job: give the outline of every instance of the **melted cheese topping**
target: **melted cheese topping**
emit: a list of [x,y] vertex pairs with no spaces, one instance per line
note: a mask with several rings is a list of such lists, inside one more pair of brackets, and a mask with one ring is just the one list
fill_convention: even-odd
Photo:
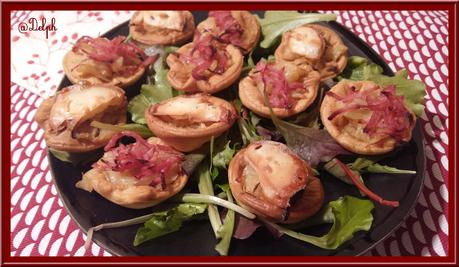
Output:
[[179,97],[160,105],[153,114],[157,116],[170,116],[176,119],[181,120],[187,120],[191,122],[220,122],[223,115],[223,109],[216,106],[211,103],[203,102],[203,99],[200,97]]
[[300,27],[293,29],[290,33],[290,37],[288,42],[288,46],[291,50],[293,52],[297,54],[313,60],[319,60],[323,53],[324,48],[323,40],[317,31],[311,28],[307,27]]
[[185,20],[180,11],[141,11],[139,16],[143,21],[146,24],[150,26],[156,27],[173,30],[182,31],[185,25]]
[[[259,182],[264,195],[269,198],[286,197],[289,198],[291,193],[289,189],[292,184],[296,182],[297,176],[300,171],[300,167],[291,155],[281,146],[265,142],[260,146],[250,146],[245,155],[245,159],[248,164],[244,173],[254,177],[246,177],[250,183],[245,187],[252,188],[255,186],[250,184]],[[284,196],[279,192],[285,192],[286,196]],[[254,170],[250,170],[251,167]]]
[[65,121],[75,121],[73,122],[83,121],[92,117],[97,114],[102,112],[111,106],[121,104],[123,101],[123,93],[108,87],[101,87],[93,86],[95,87],[83,88],[78,86],[74,86],[68,90],[58,94],[55,102],[50,112],[50,123],[52,127],[57,128]]
[[110,171],[106,170],[108,171],[103,171],[103,173],[106,179],[113,184],[128,186],[133,186],[137,184],[139,180],[130,174],[113,171]]

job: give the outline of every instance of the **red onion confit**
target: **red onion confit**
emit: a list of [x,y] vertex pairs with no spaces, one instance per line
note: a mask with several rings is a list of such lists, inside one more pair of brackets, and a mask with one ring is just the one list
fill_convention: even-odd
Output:
[[226,43],[230,43],[236,46],[240,46],[243,41],[242,37],[244,30],[234,17],[232,16],[231,11],[210,11],[208,16],[214,18],[217,26],[221,31],[217,37],[220,41]]
[[[141,48],[132,43],[124,43],[125,37],[123,36],[118,36],[110,40],[102,37],[94,38],[87,36],[83,36],[78,40],[73,48],[73,52],[83,52],[90,58],[96,61],[111,65],[121,58],[123,68],[121,68],[122,72],[135,72],[140,67],[146,67],[155,62],[158,56],[147,56]],[[119,71],[114,70],[115,72]]]
[[278,69],[272,64],[267,63],[264,59],[256,65],[254,77],[257,83],[263,83],[265,92],[268,94],[268,98],[272,107],[289,109],[292,108],[295,100],[291,96],[292,91],[299,88],[303,88],[303,84],[300,82],[288,82],[284,73],[284,69]]
[[332,92],[328,92],[327,95],[332,97],[341,102],[345,103],[346,107],[335,110],[327,119],[332,120],[337,116],[343,113],[354,110],[365,109],[372,111],[371,117],[366,123],[364,131],[371,136],[378,134],[386,134],[398,140],[402,140],[407,130],[412,126],[413,122],[411,114],[405,106],[403,96],[397,96],[395,92],[395,85],[390,85],[378,94],[373,94],[381,89],[377,87],[366,90],[355,90],[354,86],[351,89],[351,93],[345,96],[340,96]]
[[196,33],[195,41],[193,43],[193,47],[189,54],[183,55],[184,59],[188,62],[194,65],[192,72],[192,77],[196,80],[205,80],[208,78],[205,73],[207,71],[217,74],[223,74],[227,68],[228,62],[228,56],[225,49],[217,47],[213,36],[208,34],[200,35]]
[[[105,147],[105,152],[111,152],[114,157],[103,158],[92,166],[100,170],[107,170],[119,172],[128,172],[140,180],[147,178],[150,184],[155,185],[161,183],[162,187],[165,188],[165,174],[174,167],[182,163],[184,159],[184,155],[167,146],[156,144],[151,144],[144,140],[141,136],[136,133],[127,131],[123,131],[113,136],[109,143]],[[118,144],[121,138],[126,136],[134,138],[136,142],[126,145],[122,144]]]

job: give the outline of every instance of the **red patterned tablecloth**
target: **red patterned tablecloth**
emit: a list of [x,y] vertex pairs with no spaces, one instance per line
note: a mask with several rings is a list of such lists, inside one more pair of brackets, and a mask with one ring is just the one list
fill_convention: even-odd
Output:
[[[34,120],[34,115],[43,98],[53,93],[63,74],[61,64],[62,56],[71,46],[72,41],[83,35],[97,35],[128,19],[132,12],[106,11],[98,12],[82,11],[38,12],[16,11],[11,16],[12,71],[11,96],[11,248],[11,256],[56,256],[78,255],[111,256],[95,244],[86,252],[83,247],[85,236],[71,219],[63,207],[54,187],[48,165],[42,131]],[[420,120],[426,143],[427,168],[424,187],[417,204],[404,223],[388,238],[366,255],[408,255],[441,256],[447,255],[448,247],[448,156],[448,15],[448,11],[322,11],[338,14],[338,20],[365,41],[382,56],[393,70],[407,68],[412,78],[424,81],[427,85],[426,108]],[[58,30],[50,33],[50,38],[46,40],[43,32],[22,33],[18,32],[18,25],[30,17],[38,18],[42,16],[49,19],[55,17]]]

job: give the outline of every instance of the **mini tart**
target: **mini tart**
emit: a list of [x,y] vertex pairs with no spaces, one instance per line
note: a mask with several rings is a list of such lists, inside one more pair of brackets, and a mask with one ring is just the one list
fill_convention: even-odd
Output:
[[238,48],[231,45],[216,48],[225,50],[228,57],[228,66],[222,74],[218,74],[208,73],[208,78],[204,80],[197,80],[192,76],[192,72],[195,65],[183,59],[185,55],[189,54],[193,47],[193,42],[180,47],[176,52],[172,53],[167,57],[166,61],[170,69],[167,75],[167,78],[172,87],[180,91],[197,92],[201,92],[211,94],[215,93],[227,88],[238,79],[241,73],[243,65],[243,56]]
[[[277,117],[282,118],[288,117],[304,111],[313,103],[317,95],[320,82],[320,74],[312,69],[309,65],[298,65],[298,66],[288,62],[280,62],[274,65],[278,68],[284,70],[285,77],[288,82],[299,82],[303,84],[303,88],[297,89],[290,94],[301,94],[294,100],[294,105],[290,108],[281,108],[273,107],[273,112]],[[264,96],[264,83],[258,83],[254,77],[256,69],[253,69],[248,76],[241,80],[239,84],[239,97],[243,105],[262,117],[270,118],[270,111],[268,106],[266,106]]]
[[[387,134],[381,133],[377,133],[371,136],[363,130],[372,115],[373,111],[365,108],[342,113],[330,119],[330,116],[339,109],[348,107],[353,103],[343,103],[327,93],[324,98],[320,110],[321,120],[326,129],[335,140],[346,149],[355,153],[369,155],[383,154],[391,151],[401,142],[408,142],[412,136],[412,131],[415,125],[416,118],[415,114],[405,107],[410,125],[403,132],[403,137],[398,141],[393,137]],[[330,89],[331,92],[339,96],[346,96],[353,90],[359,91],[362,90],[375,90],[374,94],[380,94],[383,88],[371,81],[353,81],[343,80]],[[355,100],[360,102],[363,100]]]
[[145,112],[145,117],[149,128],[154,134],[165,142],[179,151],[188,152],[197,149],[212,138],[220,135],[231,127],[237,117],[237,113],[233,105],[222,99],[204,94],[196,94],[192,95],[183,95],[172,98],[150,106]]
[[102,85],[87,87],[83,87],[79,85],[74,85],[65,88],[57,92],[56,95],[44,100],[38,109],[35,118],[40,127],[44,129],[44,135],[47,145],[52,149],[69,152],[85,152],[97,149],[107,144],[110,139],[115,133],[111,131],[97,128],[90,126],[91,121],[95,120],[106,123],[117,124],[126,122],[126,112],[127,100],[122,89],[114,86]]
[[312,65],[314,69],[320,72],[322,81],[332,78],[336,76],[343,71],[347,63],[348,57],[348,48],[344,44],[338,34],[329,28],[318,24],[307,24],[286,32],[283,34],[281,43],[275,52],[276,61],[291,61],[297,64],[308,64]]
[[78,67],[82,64],[88,64],[99,68],[103,71],[101,63],[97,61],[92,59],[86,54],[82,52],[76,52],[72,50],[65,54],[63,61],[63,66],[64,72],[69,80],[74,84],[80,84],[88,86],[92,85],[103,84],[118,86],[118,87],[125,88],[135,83],[141,78],[145,71],[145,67],[139,66],[137,70],[131,75],[124,76],[118,75],[113,75],[113,78],[109,81],[105,81],[95,76],[91,75],[86,75],[79,71]]
[[321,208],[324,198],[324,192],[320,180],[312,176],[312,171],[305,161],[304,161],[284,144],[271,141],[260,141],[251,144],[237,153],[230,163],[228,170],[228,178],[231,190],[239,205],[259,216],[274,222],[287,223],[296,223],[311,217]]
[[321,25],[315,24],[311,24],[310,26],[319,32],[324,39],[326,43],[326,47],[322,58],[319,63],[313,67],[320,72],[322,81],[333,78],[343,71],[347,64],[348,58],[348,47],[344,44],[342,40],[336,32],[327,27]]
[[[242,51],[243,54],[247,54],[254,49],[257,44],[260,37],[261,32],[261,28],[259,23],[256,17],[247,11],[229,11],[231,15],[237,22],[241,27],[243,31],[241,38],[242,42],[239,44],[232,42],[231,43]],[[208,32],[217,37],[224,34],[224,30],[217,26],[216,20],[214,16],[209,16],[207,19],[198,24],[197,28],[197,32],[204,33]],[[215,12],[226,12],[224,11],[212,11]]]
[[191,39],[194,35],[195,25],[194,19],[192,13],[188,11],[165,11],[158,10],[154,11],[136,11],[131,18],[129,27],[131,38],[142,46],[163,45],[180,45]]
[[[162,189],[160,186],[142,185],[138,184],[139,180],[131,175],[119,172],[100,170],[93,168],[84,174],[81,181],[77,182],[76,187],[90,192],[95,191],[108,200],[121,206],[134,209],[140,209],[150,207],[158,204],[180,192],[186,184],[188,180],[188,176],[178,167],[170,173],[166,179],[166,188]],[[158,138],[153,137],[148,139],[148,143],[154,144],[167,145]]]

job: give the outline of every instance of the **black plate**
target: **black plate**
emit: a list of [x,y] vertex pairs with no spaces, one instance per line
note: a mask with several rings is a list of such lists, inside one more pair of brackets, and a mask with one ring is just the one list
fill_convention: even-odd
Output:
[[[366,179],[366,185],[376,193],[387,199],[400,201],[400,208],[392,208],[375,204],[373,225],[369,232],[358,232],[353,239],[335,250],[325,250],[288,237],[283,237],[276,240],[265,229],[259,229],[253,236],[246,240],[239,240],[233,239],[231,243],[230,255],[312,255],[316,256],[333,255],[359,255],[363,254],[385,238],[403,221],[416,202],[423,184],[425,163],[422,132],[418,123],[413,132],[413,140],[394,155],[385,159],[384,163],[398,168],[416,170],[417,175],[401,175],[369,174]],[[97,244],[114,255],[218,255],[214,249],[216,242],[210,223],[206,220],[187,222],[179,231],[156,239],[135,247],[132,244],[138,226],[103,230],[95,233],[94,240]],[[68,163],[62,162],[49,153],[49,159],[55,185],[67,211],[83,231],[87,232],[88,228],[103,223],[124,220],[150,213],[152,209],[135,210],[124,208],[111,203],[96,193],[90,193],[76,188],[75,183],[81,179],[81,172],[86,171],[89,167],[77,168]],[[394,74],[380,56],[363,41],[342,25],[333,22],[328,24],[339,34],[348,47],[350,55],[364,56],[382,67],[386,75]],[[359,192],[352,186],[341,182],[330,176],[323,174],[321,178],[325,189],[326,202],[336,199],[341,196],[348,195],[359,196]],[[107,32],[104,36],[111,38],[115,36],[128,34],[128,23],[126,22]],[[320,235],[327,231],[327,226],[308,229],[308,233]],[[207,12],[197,11],[194,13],[197,24],[207,17]],[[128,95],[134,95],[138,93],[140,82],[128,89]],[[62,88],[71,84],[65,77],[58,88]]]

